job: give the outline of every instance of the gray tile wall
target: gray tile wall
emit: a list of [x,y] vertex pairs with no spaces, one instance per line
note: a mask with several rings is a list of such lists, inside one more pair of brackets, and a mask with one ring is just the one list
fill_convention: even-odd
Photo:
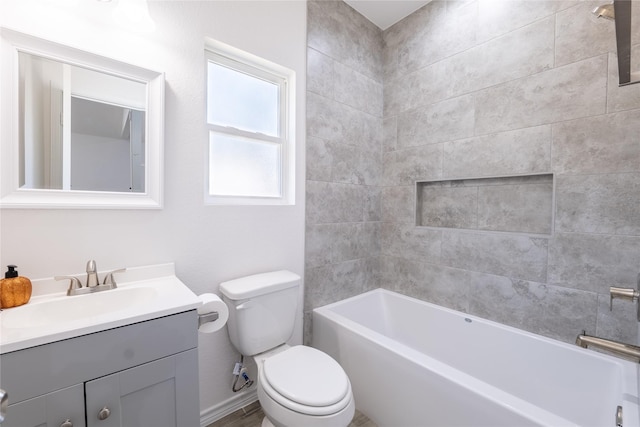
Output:
[[[610,22],[594,19],[589,12],[598,2],[584,1],[475,1],[457,2],[436,0],[384,32],[384,122],[387,128],[384,145],[383,218],[384,286],[468,312],[572,343],[579,330],[636,343],[637,327],[632,305],[616,302],[613,314],[608,311],[608,286],[633,286],[640,267],[640,87],[618,88],[615,82],[616,70],[614,26]],[[447,223],[424,237],[414,235],[401,203],[413,202],[393,193],[406,193],[406,185],[428,175],[443,180],[465,177],[480,177],[553,173],[556,181],[553,231],[549,237],[505,232],[453,230]],[[488,198],[484,216],[479,212],[474,228],[501,230],[522,223],[519,217],[513,225],[500,219],[505,210]],[[502,196],[529,211],[550,209],[530,195],[524,200],[521,193]],[[445,35],[428,29],[434,21],[451,32]],[[447,53],[425,57],[424,44],[434,53],[450,47]],[[418,158],[405,159],[408,146]],[[640,19],[640,8],[635,8],[635,18]],[[463,194],[454,200],[464,203]]]
[[307,148],[305,290],[305,340],[309,342],[311,310],[315,307],[339,300],[380,286],[381,202],[383,121],[382,34],[378,28],[341,1],[309,1],[308,6],[307,115]]
[[[307,234],[306,310],[377,285],[571,343],[580,330],[633,343],[638,338],[633,304],[615,300],[613,313],[608,310],[608,286],[634,286],[640,263],[640,85],[618,88],[613,22],[594,19],[589,12],[599,1],[436,0],[382,33],[340,1],[309,1],[309,26]],[[550,237],[507,232],[462,230],[446,227],[415,228],[415,181],[551,173],[555,176],[553,227]],[[634,8],[634,20],[640,22],[640,8]]]

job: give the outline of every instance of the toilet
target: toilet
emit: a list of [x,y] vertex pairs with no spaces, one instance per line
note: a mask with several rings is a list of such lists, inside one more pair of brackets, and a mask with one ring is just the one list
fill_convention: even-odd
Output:
[[221,283],[220,288],[223,300],[229,308],[228,331],[231,342],[242,355],[254,357],[258,370],[258,398],[266,416],[261,427],[346,427],[354,417],[355,405],[349,380],[341,366],[330,356],[314,348],[302,345],[290,346],[286,343],[293,333],[301,281],[299,275],[283,270],[245,277]]

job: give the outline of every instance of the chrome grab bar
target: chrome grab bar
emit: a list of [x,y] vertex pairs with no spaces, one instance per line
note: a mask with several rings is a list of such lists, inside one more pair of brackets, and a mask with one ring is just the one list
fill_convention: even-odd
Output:
[[583,330],[582,334],[578,335],[576,339],[576,344],[584,348],[591,346],[605,350],[615,354],[635,361],[640,363],[640,347],[634,345],[628,344],[613,340],[606,339],[588,335]]

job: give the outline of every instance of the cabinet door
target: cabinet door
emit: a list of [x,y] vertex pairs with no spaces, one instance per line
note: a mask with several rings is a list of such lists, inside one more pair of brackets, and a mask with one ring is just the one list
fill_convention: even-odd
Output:
[[199,407],[197,373],[197,350],[193,349],[179,354],[161,359],[85,383],[87,419],[87,427],[159,427],[182,427],[199,426]]
[[84,389],[82,383],[74,386],[60,390],[14,404],[8,406],[6,417],[1,427],[85,427],[84,396]]

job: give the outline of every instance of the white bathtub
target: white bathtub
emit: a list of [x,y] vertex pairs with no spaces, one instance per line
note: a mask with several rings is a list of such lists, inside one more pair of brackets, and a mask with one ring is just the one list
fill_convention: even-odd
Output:
[[334,357],[344,368],[351,380],[357,407],[380,427],[437,426],[615,426],[617,406],[623,406],[623,427],[640,426],[638,391],[638,364],[584,349],[384,290],[380,289],[316,309],[313,314],[313,345]]

